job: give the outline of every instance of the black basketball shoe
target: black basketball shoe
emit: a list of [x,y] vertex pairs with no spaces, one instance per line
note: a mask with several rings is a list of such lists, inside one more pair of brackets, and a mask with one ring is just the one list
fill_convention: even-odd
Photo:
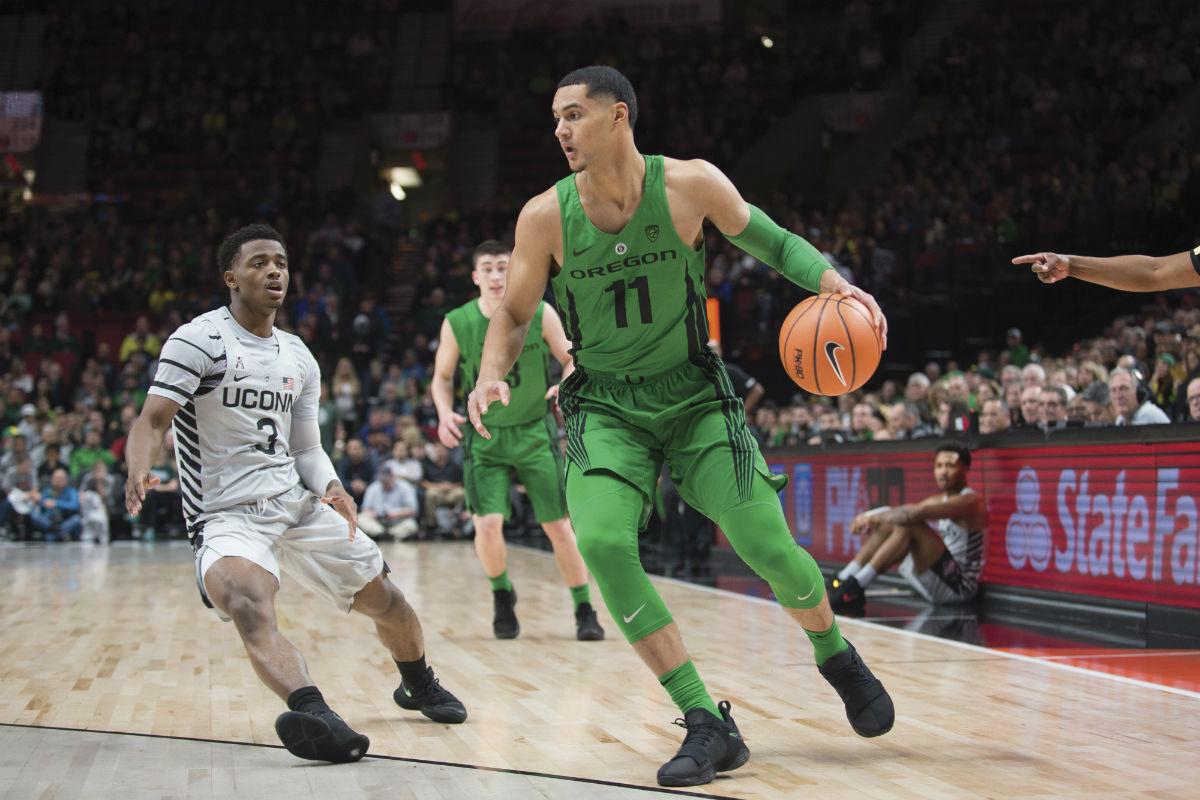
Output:
[[509,590],[493,590],[494,610],[493,629],[495,637],[499,639],[514,639],[519,635],[520,626],[514,611],[517,600],[516,588]]
[[596,613],[590,603],[584,601],[575,609],[576,629],[577,640],[584,641],[599,641],[604,639],[605,633],[598,621]]
[[440,682],[433,674],[432,668],[427,667],[423,684],[414,690],[403,682],[394,692],[394,701],[401,707],[407,710],[418,710],[426,717],[436,722],[451,724],[463,723],[468,716],[463,704],[452,693],[440,686]]
[[848,720],[856,733],[864,737],[873,737],[885,734],[892,728],[895,717],[893,702],[881,682],[874,676],[858,654],[854,646],[847,641],[848,649],[828,659],[819,668],[820,673],[836,690],[844,703]]
[[346,763],[358,761],[366,754],[369,747],[369,738],[352,730],[332,709],[318,712],[290,711],[280,714],[275,724],[276,733],[289,752],[300,758],[337,763]]
[[850,615],[861,615],[865,609],[865,591],[859,584],[855,577],[852,576],[844,580],[834,577],[829,582],[829,600],[831,608],[835,613]]
[[730,703],[723,700],[718,706],[723,719],[717,718],[705,709],[699,708],[687,712],[685,720],[676,720],[674,724],[687,728],[687,735],[675,756],[658,770],[657,781],[661,786],[691,786],[705,784],[712,781],[716,773],[737,769],[748,761],[750,753],[729,713]]

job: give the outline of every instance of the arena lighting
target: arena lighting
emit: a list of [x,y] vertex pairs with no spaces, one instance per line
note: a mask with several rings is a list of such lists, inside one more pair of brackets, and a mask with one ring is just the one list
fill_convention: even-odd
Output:
[[769,49],[773,47],[774,43],[773,39],[768,36],[763,35],[760,40],[763,47]]
[[392,182],[389,187],[391,194],[396,201],[403,201],[406,197],[406,193],[402,185],[398,182]]
[[388,175],[390,182],[408,188],[420,187],[423,183],[419,172],[414,167],[394,167],[389,170]]

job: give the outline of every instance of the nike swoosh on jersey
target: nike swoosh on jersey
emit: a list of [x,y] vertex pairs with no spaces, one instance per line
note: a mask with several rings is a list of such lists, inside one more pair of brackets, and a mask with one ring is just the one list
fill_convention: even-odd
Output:
[[233,381],[238,382],[247,378],[251,376],[248,374],[238,376],[234,376]]
[[847,385],[841,369],[836,357],[836,352],[845,348],[840,343],[833,341],[828,341],[825,345],[825,354],[837,377],[844,387]]
[[591,249],[595,245],[591,245],[580,250],[576,250],[572,247],[573,256],[577,257],[581,255]]
[[646,604],[644,602],[639,608],[629,615],[623,615],[623,619],[626,624],[628,624],[632,622],[634,618],[636,618],[644,608]]

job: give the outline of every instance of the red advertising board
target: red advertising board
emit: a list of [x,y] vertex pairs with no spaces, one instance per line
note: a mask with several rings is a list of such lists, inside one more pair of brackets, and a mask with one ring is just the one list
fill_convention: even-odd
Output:
[[[1173,442],[980,449],[975,451],[970,483],[986,497],[989,512],[984,582],[1118,599],[1200,608],[1200,568],[1197,496],[1200,491],[1200,442]],[[847,562],[860,544],[849,525],[856,514],[874,506],[917,501],[935,493],[931,451],[856,451],[829,450],[801,455],[766,454],[773,470],[789,474],[791,481],[782,496],[796,540],[821,561]]]

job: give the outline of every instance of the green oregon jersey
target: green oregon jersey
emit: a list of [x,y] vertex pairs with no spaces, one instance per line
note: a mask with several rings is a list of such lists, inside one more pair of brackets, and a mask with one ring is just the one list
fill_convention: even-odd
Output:
[[556,300],[578,367],[611,373],[657,375],[678,366],[705,348],[708,339],[704,279],[704,252],[682,242],[674,228],[665,192],[663,156],[644,156],[646,167],[642,200],[627,225],[616,235],[602,232],[585,216],[573,174],[556,183],[563,235],[563,265],[552,281]]
[[[531,321],[523,350],[505,379],[511,390],[511,403],[507,406],[495,402],[489,408],[486,420],[488,426],[509,426],[529,423],[543,418],[549,410],[545,397],[549,384],[549,348],[542,336],[542,317],[545,303],[540,303]],[[468,391],[473,388],[480,372],[484,341],[489,321],[482,313],[476,298],[448,313],[446,317],[456,338],[460,353],[459,365],[463,387]]]

